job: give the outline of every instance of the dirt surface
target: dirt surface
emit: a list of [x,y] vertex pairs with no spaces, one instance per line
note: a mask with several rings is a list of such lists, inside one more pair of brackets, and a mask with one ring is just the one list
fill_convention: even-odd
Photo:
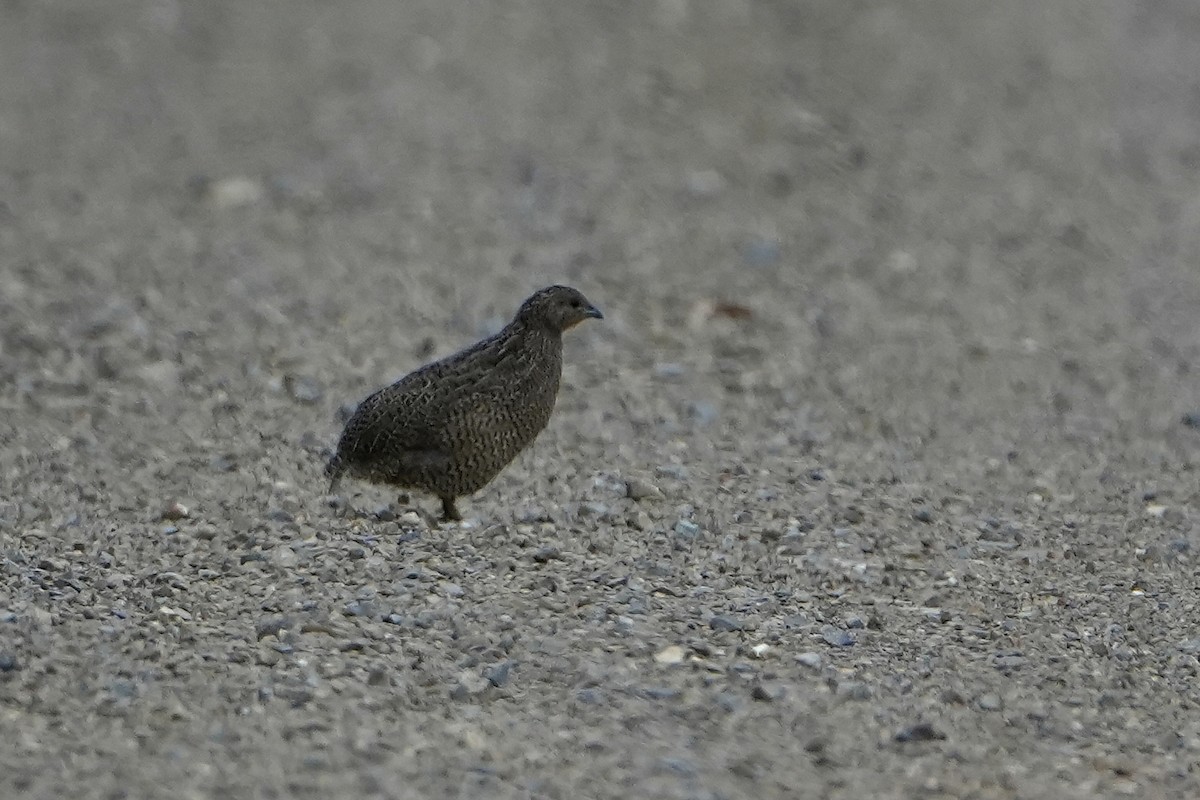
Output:
[[[1186,797],[1200,795],[1200,538],[1194,525],[1200,441],[1197,381],[1200,225],[1200,17],[1188,2],[1110,3],[828,2],[463,3],[12,0],[0,12],[0,796],[40,798],[952,798]],[[557,415],[532,450],[463,507],[466,523],[430,528],[393,494],[356,483],[341,502],[326,495],[321,469],[347,402],[500,326],[534,287],[571,282],[603,308],[607,319],[572,332]]]

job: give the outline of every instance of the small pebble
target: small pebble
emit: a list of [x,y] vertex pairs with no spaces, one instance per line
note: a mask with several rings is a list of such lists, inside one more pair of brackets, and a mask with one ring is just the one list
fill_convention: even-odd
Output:
[[160,618],[167,619],[176,619],[185,621],[189,621],[193,618],[190,613],[183,609],[166,606],[159,607],[157,614]]
[[295,518],[293,514],[283,509],[276,508],[268,511],[266,516],[269,521],[280,523],[289,523],[294,522]]
[[979,709],[985,711],[997,711],[1003,708],[1002,700],[996,693],[986,693],[979,697],[977,703]]
[[687,472],[686,468],[678,464],[666,464],[655,467],[655,474],[660,477],[665,477],[681,481],[687,479]]
[[686,177],[684,184],[686,192],[693,198],[699,200],[706,200],[718,196],[724,189],[727,183],[718,171],[711,169],[689,171]]
[[810,620],[803,614],[793,614],[783,618],[784,627],[789,630],[797,630],[809,627]]
[[310,405],[319,403],[323,397],[323,391],[317,381],[309,377],[288,375],[284,379],[285,387],[292,398],[301,403]]
[[348,603],[343,607],[343,611],[347,616],[360,617],[372,617],[377,615],[377,610],[375,604],[370,601],[355,600]]
[[716,420],[720,414],[719,410],[715,404],[705,401],[689,402],[688,409],[688,416],[693,419],[701,426],[707,426]]
[[643,532],[651,529],[653,525],[653,521],[649,514],[643,510],[639,509],[634,513],[629,514],[626,518],[627,524],[635,529]]
[[741,622],[733,618],[726,616],[716,615],[709,620],[709,627],[713,630],[723,632],[730,632],[743,630],[743,626]]
[[855,637],[848,631],[832,626],[827,625],[822,628],[821,635],[823,640],[832,647],[848,647],[854,645],[856,641]]
[[133,680],[117,679],[110,684],[109,689],[113,696],[123,699],[131,699],[137,697],[139,693],[139,687]]
[[190,517],[190,509],[186,506],[176,500],[170,504],[161,512],[160,519],[167,521],[176,521]]
[[214,456],[210,460],[209,465],[212,470],[217,472],[226,473],[234,471],[237,465],[233,456],[227,454]]
[[264,195],[264,188],[260,182],[254,179],[243,177],[230,177],[211,182],[204,180],[207,191],[208,201],[215,207],[222,210],[228,210],[240,208],[260,202]]
[[685,776],[694,776],[697,771],[693,763],[686,759],[674,757],[663,757],[659,763],[668,770],[677,774]]
[[661,498],[663,495],[660,489],[652,483],[639,478],[631,478],[626,481],[626,495],[631,499],[638,501],[649,499]]
[[836,695],[841,698],[856,701],[863,701],[871,699],[873,695],[873,691],[870,686],[863,682],[859,681],[840,681],[836,687]]
[[673,362],[662,362],[655,365],[654,369],[654,373],[657,378],[668,380],[676,379],[682,376],[686,373],[686,369],[683,365]]
[[593,705],[597,705],[603,702],[604,698],[603,694],[599,689],[593,688],[586,688],[578,691],[575,696],[577,701],[584,704]]
[[819,669],[822,665],[822,659],[821,655],[815,652],[805,652],[796,655],[796,661],[805,666],[815,669]]
[[1018,653],[1012,653],[1010,654],[997,654],[992,661],[994,667],[1000,670],[1012,670],[1020,667],[1024,665],[1026,660],[1024,656]]
[[256,639],[261,640],[269,636],[277,636],[283,631],[292,625],[291,621],[286,617],[273,617],[262,620],[255,624]]
[[535,506],[526,506],[519,509],[514,515],[517,523],[530,524],[545,522],[554,522],[553,517],[543,508]]
[[511,672],[514,662],[510,660],[506,660],[486,668],[484,675],[490,684],[497,688],[501,688],[509,682],[511,676]]
[[699,535],[701,529],[699,525],[689,520],[680,520],[675,523],[674,529],[675,533],[686,538],[693,538]]
[[678,645],[671,645],[664,648],[655,654],[654,659],[657,663],[665,665],[676,665],[682,663],[686,656],[686,652],[684,648]]
[[590,516],[597,517],[605,517],[609,512],[609,508],[605,504],[593,501],[586,501],[579,504],[579,515],[582,517]]
[[923,722],[905,727],[895,734],[895,742],[919,742],[938,741],[946,739],[946,735],[935,728],[931,723]]
[[551,546],[543,546],[536,549],[532,555],[533,560],[538,563],[547,563],[552,560],[562,559],[562,554],[558,547]]
[[493,685],[489,679],[473,671],[467,670],[460,673],[457,683],[452,687],[449,693],[451,699],[460,702],[466,701],[481,694]]

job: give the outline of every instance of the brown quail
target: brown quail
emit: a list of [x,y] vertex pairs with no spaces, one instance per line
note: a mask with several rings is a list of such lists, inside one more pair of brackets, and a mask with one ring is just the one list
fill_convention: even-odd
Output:
[[562,363],[562,332],[589,318],[604,317],[578,290],[564,286],[552,286],[536,292],[523,303],[513,321],[498,333],[456,354],[423,367],[364,399],[345,425],[336,452],[326,468],[332,494],[345,475],[402,488],[427,491],[440,498],[445,519],[461,520],[455,499],[480,490],[533,441],[549,421],[560,383]]

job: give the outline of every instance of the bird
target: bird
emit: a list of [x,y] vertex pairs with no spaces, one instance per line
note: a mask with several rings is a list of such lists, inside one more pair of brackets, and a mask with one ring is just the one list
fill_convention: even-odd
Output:
[[456,499],[480,490],[536,439],[549,422],[562,378],[562,333],[589,319],[603,319],[603,313],[578,290],[568,286],[554,285],[536,291],[523,302],[512,321],[497,333],[455,354],[426,365],[366,397],[349,418],[324,472],[330,478],[329,494],[335,494],[344,475],[398,488],[424,491],[440,498],[444,521],[462,520]]

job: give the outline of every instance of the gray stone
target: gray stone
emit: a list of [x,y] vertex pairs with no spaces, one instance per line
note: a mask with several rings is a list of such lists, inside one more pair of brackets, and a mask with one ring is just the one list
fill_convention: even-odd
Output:
[[936,728],[929,722],[919,722],[902,729],[894,735],[895,741],[904,743],[938,741],[946,739],[946,735]]
[[796,655],[796,661],[803,665],[814,669],[818,669],[822,666],[823,660],[820,654],[813,652],[805,652]]
[[510,680],[512,669],[516,663],[510,660],[505,660],[489,667],[485,670],[484,675],[491,685],[498,688],[504,687]]
[[475,698],[482,694],[493,685],[489,679],[471,670],[461,672],[456,683],[449,691],[449,695],[454,701],[463,702]]
[[648,481],[638,478],[631,478],[626,481],[626,493],[628,497],[636,501],[661,498],[663,495],[660,489],[656,486]]
[[843,629],[828,625],[822,628],[821,633],[822,639],[831,646],[836,647],[848,647],[854,645],[856,642],[854,635]]
[[305,376],[296,376],[288,374],[284,379],[285,386],[290,396],[295,400],[301,403],[311,405],[319,403],[323,397],[323,390],[315,379]]
[[743,629],[742,623],[738,620],[728,616],[718,615],[712,617],[709,621],[709,627],[713,630],[721,632],[728,632],[739,631]]
[[1003,709],[1003,702],[999,695],[992,693],[985,693],[978,698],[977,705],[980,710],[987,711],[997,711]]

